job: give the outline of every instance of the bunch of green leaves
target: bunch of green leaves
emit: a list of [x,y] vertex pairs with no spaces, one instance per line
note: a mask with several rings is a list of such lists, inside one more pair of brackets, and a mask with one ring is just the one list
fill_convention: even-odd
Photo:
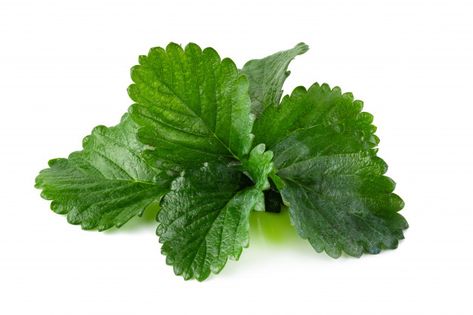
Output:
[[396,248],[408,223],[398,212],[404,206],[401,198],[393,193],[395,182],[384,175],[388,166],[377,154],[377,139],[372,115],[362,111],[363,103],[338,89],[316,83],[308,88],[298,87],[289,95],[283,96],[282,86],[289,73],[288,66],[292,59],[308,50],[307,45],[300,43],[292,49],[247,62],[241,70],[228,58],[222,59],[213,48],[202,49],[194,43],[183,48],[171,42],[166,48],[153,48],[130,70],[133,83],[127,90],[134,103],[115,127],[98,126],[83,141],[83,150],[71,153],[69,157],[50,160],[48,168],[40,172],[35,182],[45,199],[52,200],[51,208],[54,212],[67,215],[68,223],[81,225],[83,229],[96,229],[100,231],[121,226],[135,216],[141,216],[148,206],[159,204],[157,232],[167,263],[173,266],[176,274],[188,279],[204,280],[212,273],[219,273],[229,258],[237,260],[249,241],[249,218],[251,211],[279,212],[282,206],[288,206],[291,221],[300,237],[308,240],[315,250],[337,258],[343,253],[357,257],[364,253],[377,254],[383,249]]

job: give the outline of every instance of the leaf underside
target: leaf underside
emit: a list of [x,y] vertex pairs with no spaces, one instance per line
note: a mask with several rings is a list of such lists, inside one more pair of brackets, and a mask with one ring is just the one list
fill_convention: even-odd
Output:
[[304,54],[308,50],[308,46],[303,43],[299,43],[294,48],[276,53],[261,59],[256,59],[248,61],[243,67],[242,72],[246,74],[250,83],[249,90],[252,103],[252,112],[258,117],[264,110],[267,106],[275,106],[279,104],[283,92],[282,88],[285,81],[290,74],[288,67],[291,61],[298,55]]

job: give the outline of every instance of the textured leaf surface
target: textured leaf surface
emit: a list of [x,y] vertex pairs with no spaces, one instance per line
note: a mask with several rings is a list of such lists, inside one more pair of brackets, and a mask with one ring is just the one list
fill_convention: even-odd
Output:
[[282,88],[285,81],[291,72],[287,70],[290,62],[298,55],[305,53],[308,49],[307,45],[303,43],[298,43],[294,48],[276,53],[261,59],[249,60],[244,66],[242,70],[248,77],[250,85],[249,91],[252,103],[252,112],[258,115],[268,106],[274,106],[279,104],[283,92]]
[[386,164],[371,152],[361,152],[359,153],[322,156],[296,163],[280,171],[280,175],[286,183],[286,187],[282,191],[283,198],[289,203],[291,217],[301,237],[308,239],[314,248],[319,252],[325,250],[327,254],[335,258],[340,256],[343,251],[350,255],[358,257],[364,252],[375,254],[386,248],[392,249],[397,247],[399,239],[403,238],[403,229],[407,228],[407,223],[402,216],[397,213],[403,206],[403,201],[393,192],[395,185],[390,178],[383,176],[387,168]]
[[119,227],[135,216],[141,214],[148,205],[157,200],[169,189],[170,177],[149,165],[141,156],[144,146],[136,140],[136,134],[137,126],[126,114],[117,126],[109,128],[102,126],[96,127],[90,136],[86,137],[83,142],[83,151],[75,152],[66,159],[62,158],[50,160],[48,169],[42,170],[36,179],[36,187],[43,190],[42,195],[45,199],[52,200],[51,209],[60,214],[67,214],[68,221],[73,224],[79,224],[85,229],[95,229],[104,230],[114,226]]
[[222,160],[234,158],[239,159],[248,153],[252,142],[251,131],[254,117],[250,114],[251,104],[248,92],[248,81],[229,58],[221,60],[215,49],[207,48],[203,50],[195,44],[189,44],[183,50],[178,44],[169,44],[166,49],[158,48],[151,49],[148,55],[140,57],[140,64],[132,69],[132,78],[134,82],[129,88],[130,97],[136,102],[130,109],[132,117],[142,127],[139,132],[139,140],[158,149],[152,152],[157,160],[171,161],[183,165],[193,165],[199,162]]
[[297,88],[291,95],[284,98],[280,106],[267,108],[261,117],[255,123],[254,133],[257,141],[266,143],[269,150],[274,151],[274,163],[285,186],[281,191],[283,198],[290,206],[291,219],[302,238],[307,238],[317,251],[326,251],[331,257],[339,257],[343,251],[352,256],[360,256],[363,252],[376,253],[385,248],[395,248],[403,235],[402,230],[407,228],[407,223],[403,217],[397,213],[403,206],[403,201],[393,192],[395,185],[391,179],[383,175],[387,169],[387,165],[375,155],[375,147],[379,140],[374,134],[376,129],[372,124],[372,115],[362,112],[362,102],[354,100],[350,93],[342,94],[339,88],[330,89],[328,85],[315,84],[308,90]]
[[[347,150],[351,152],[373,148],[378,144],[379,140],[374,134],[376,127],[372,125],[373,118],[371,114],[361,111],[363,107],[363,101],[354,100],[351,93],[342,94],[338,87],[332,89],[326,84],[315,84],[307,90],[302,87],[296,88],[290,96],[285,96],[280,106],[267,108],[254,124],[255,143],[265,143],[269,150],[279,144],[279,153],[282,153],[282,146],[285,141],[296,141],[301,144],[297,152],[292,151],[284,152],[288,156],[275,155],[275,158],[280,160],[278,168],[282,162],[281,157],[285,160],[295,158],[301,153],[305,156],[310,156],[323,149],[335,152]],[[305,139],[311,142],[312,138],[316,138],[315,143],[304,143]]]
[[201,281],[207,278],[211,272],[218,273],[224,266],[228,258],[238,260],[243,248],[248,246],[249,220],[249,215],[258,200],[259,191],[253,187],[249,187],[239,190],[239,183],[242,176],[240,172],[223,165],[210,165],[206,163],[203,167],[197,170],[189,170],[173,182],[171,191],[163,199],[158,217],[159,225],[157,232],[162,244],[162,252],[167,256],[166,263],[173,265],[175,273],[182,276],[186,279],[194,278]]

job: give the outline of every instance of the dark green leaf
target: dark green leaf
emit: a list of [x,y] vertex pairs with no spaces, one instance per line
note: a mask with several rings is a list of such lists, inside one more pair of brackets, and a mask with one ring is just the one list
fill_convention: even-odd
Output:
[[375,155],[375,147],[379,140],[374,134],[376,129],[371,123],[373,118],[370,114],[361,112],[363,102],[354,100],[350,93],[342,94],[339,88],[330,89],[329,85],[320,86],[316,84],[306,91],[303,87],[295,89],[291,96],[286,96],[279,107],[268,107],[255,124],[254,132],[257,141],[265,143],[274,154],[274,163],[277,170],[277,177],[283,181],[285,187],[281,189],[282,198],[290,205],[291,218],[301,236],[308,239],[318,252],[325,250],[332,257],[339,257],[342,251],[354,256],[360,256],[363,252],[376,253],[385,248],[395,248],[403,235],[402,230],[407,228],[407,223],[402,216],[397,213],[403,206],[403,200],[393,193],[395,183],[383,175],[387,169],[386,164]]
[[207,278],[211,272],[218,273],[224,266],[228,258],[238,260],[243,248],[248,246],[249,214],[258,201],[261,192],[251,186],[239,191],[239,184],[242,174],[238,171],[224,165],[216,165],[205,163],[200,169],[187,171],[173,182],[171,191],[163,199],[158,219],[160,224],[157,230],[162,246],[162,251],[167,257],[167,263],[174,266],[174,270],[177,275],[181,275],[186,279],[194,278],[201,281]]
[[407,228],[407,223],[403,217],[397,213],[402,208],[404,204],[400,197],[392,192],[395,186],[394,182],[389,178],[383,175],[387,169],[386,164],[379,158],[375,157],[373,152],[361,152],[357,153],[321,156],[295,163],[279,172],[287,186],[281,192],[284,200],[288,203],[292,221],[301,237],[306,238],[318,252],[325,251],[329,255],[335,258],[340,256],[342,251],[350,255],[358,257],[364,252],[374,254],[378,253],[383,249],[392,249],[397,247],[399,239],[403,238],[403,229]]

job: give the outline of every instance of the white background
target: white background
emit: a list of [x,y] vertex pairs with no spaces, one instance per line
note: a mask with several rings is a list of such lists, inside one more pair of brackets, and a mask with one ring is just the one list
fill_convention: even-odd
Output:
[[[473,148],[473,6],[471,0],[275,1],[122,1],[84,0],[80,1],[0,0],[0,314],[374,314],[472,314]],[[202,46],[212,46],[224,57],[232,57],[240,67],[247,60],[289,48],[301,41],[309,43],[311,50],[293,62],[285,90],[319,81],[339,86],[365,101],[365,110],[374,114],[380,139],[380,154],[390,165],[389,175],[398,182],[397,191],[406,201],[404,213],[411,226],[397,250],[358,259],[343,257],[335,261],[312,250],[309,245],[287,232],[277,244],[266,239],[264,233],[252,230],[250,248],[244,251],[239,262],[229,262],[221,274],[201,283],[176,277],[161,255],[152,218],[141,224],[135,220],[122,230],[103,233],[83,231],[49,210],[49,202],[42,200],[33,186],[36,174],[52,157],[64,157],[81,146],[81,140],[96,124],[114,125],[131,103],[125,90],[130,82],[129,69],[150,47],[166,45],[170,41],[185,44],[192,40]]]

